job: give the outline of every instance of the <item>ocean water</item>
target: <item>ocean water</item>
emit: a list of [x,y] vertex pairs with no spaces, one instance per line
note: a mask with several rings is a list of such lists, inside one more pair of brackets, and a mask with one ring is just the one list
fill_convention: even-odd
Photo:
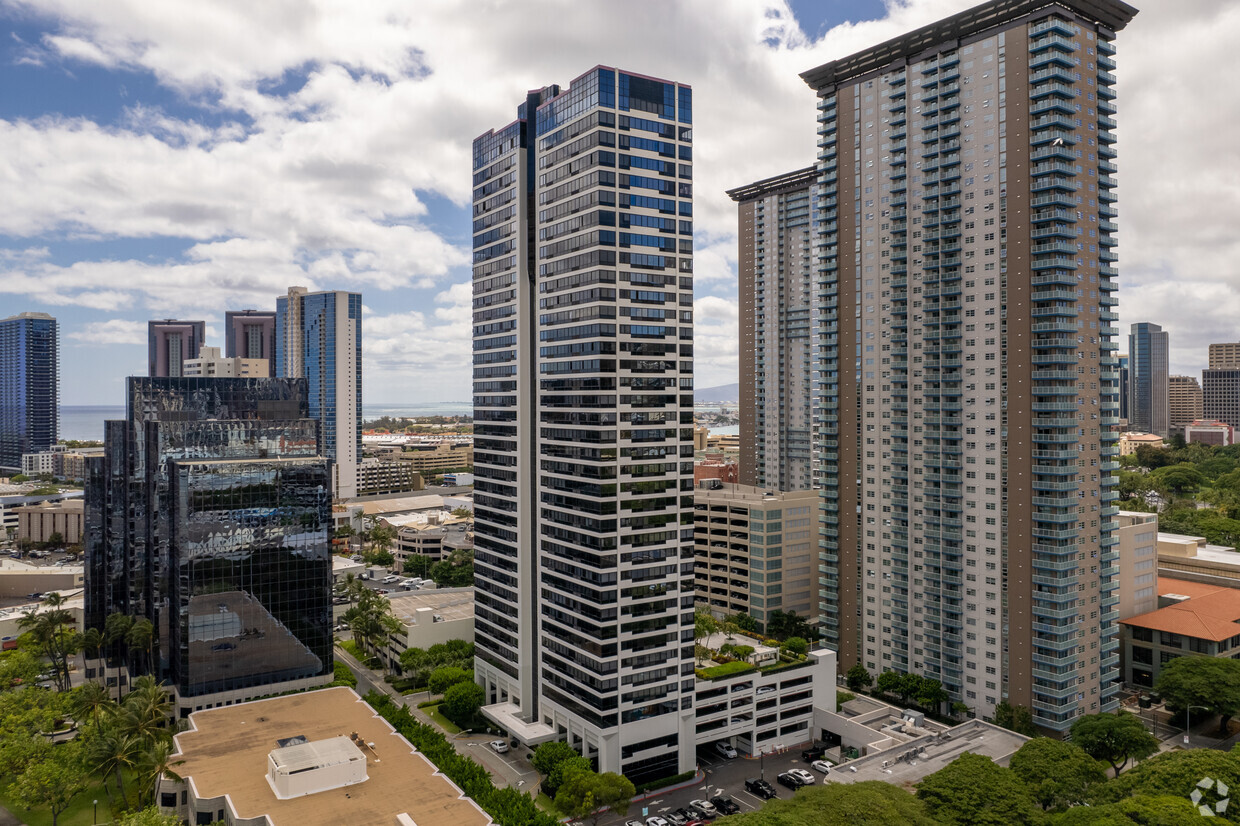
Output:
[[[125,406],[77,406],[61,405],[60,410],[60,438],[64,440],[86,440],[103,441],[104,421],[124,418]],[[385,416],[400,417],[472,415],[473,410],[471,402],[427,402],[429,403],[363,405],[363,419],[370,420]]]

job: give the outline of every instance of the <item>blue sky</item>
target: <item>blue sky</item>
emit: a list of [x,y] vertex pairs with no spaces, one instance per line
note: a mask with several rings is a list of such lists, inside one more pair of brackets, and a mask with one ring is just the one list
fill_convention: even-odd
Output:
[[[217,346],[225,309],[270,308],[290,284],[363,292],[365,401],[374,404],[468,399],[468,249],[469,145],[474,135],[510,122],[526,89],[570,80],[599,62],[691,83],[695,89],[698,385],[736,381],[735,210],[723,190],[813,162],[815,98],[796,73],[968,7],[967,0],[765,0],[636,0],[624,4],[559,0],[411,3],[401,0],[241,4],[129,0],[0,0],[0,228],[0,316],[31,309],[50,312],[62,321],[62,401],[67,404],[120,404],[124,376],[145,370],[145,320],[155,317],[203,318]],[[1240,36],[1240,5],[1190,0],[1144,10],[1119,38],[1122,321],[1156,320],[1172,331],[1172,370],[1199,371],[1208,341],[1236,340],[1240,303],[1236,227],[1240,204],[1234,125],[1240,118],[1240,101],[1190,79],[1235,71],[1233,45]]]

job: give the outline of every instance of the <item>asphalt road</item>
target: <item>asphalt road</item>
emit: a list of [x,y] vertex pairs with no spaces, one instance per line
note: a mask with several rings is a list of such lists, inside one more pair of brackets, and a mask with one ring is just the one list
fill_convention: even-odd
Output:
[[778,798],[792,798],[793,791],[778,784],[776,778],[778,774],[791,768],[806,768],[821,782],[823,776],[810,768],[800,757],[801,746],[783,753],[759,758],[739,757],[731,760],[721,757],[710,749],[700,749],[698,753],[699,765],[705,775],[704,781],[683,789],[667,792],[656,792],[654,796],[645,800],[634,801],[625,816],[610,814],[600,819],[600,826],[622,826],[626,821],[635,819],[644,821],[649,815],[663,815],[696,799],[707,799],[723,791],[731,797],[743,813],[761,808],[765,801],[746,791],[743,784],[747,778],[764,776],[776,789]]

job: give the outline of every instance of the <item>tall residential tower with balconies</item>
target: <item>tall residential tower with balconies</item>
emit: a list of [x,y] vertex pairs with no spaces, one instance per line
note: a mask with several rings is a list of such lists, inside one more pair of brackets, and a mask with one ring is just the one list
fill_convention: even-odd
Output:
[[1116,708],[1118,687],[1115,470],[1118,404],[1115,241],[1115,35],[1137,12],[1119,0],[996,0],[803,74],[818,95],[819,156],[818,302],[814,474],[823,491],[820,628],[840,653],[840,666],[916,673],[941,680],[953,699],[988,717],[1000,701],[1027,706],[1040,726],[1064,731],[1076,716]]
[[512,124],[477,137],[473,146],[475,490],[476,672],[488,695],[484,713],[525,743],[564,738],[597,760],[601,771],[621,771],[640,782],[694,767],[693,669],[692,154],[691,91],[688,86],[598,66],[563,88],[551,86],[529,93]]
[[741,484],[787,491],[812,488],[810,465],[811,441],[810,382],[816,283],[812,236],[817,170],[811,167],[753,183],[727,192],[739,205],[738,282],[741,335]]

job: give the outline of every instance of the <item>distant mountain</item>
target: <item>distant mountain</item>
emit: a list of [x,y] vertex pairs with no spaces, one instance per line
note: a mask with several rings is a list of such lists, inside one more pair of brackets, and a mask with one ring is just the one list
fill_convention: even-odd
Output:
[[738,382],[725,385],[707,388],[699,388],[695,390],[694,398],[696,403],[711,402],[738,402],[740,397]]

